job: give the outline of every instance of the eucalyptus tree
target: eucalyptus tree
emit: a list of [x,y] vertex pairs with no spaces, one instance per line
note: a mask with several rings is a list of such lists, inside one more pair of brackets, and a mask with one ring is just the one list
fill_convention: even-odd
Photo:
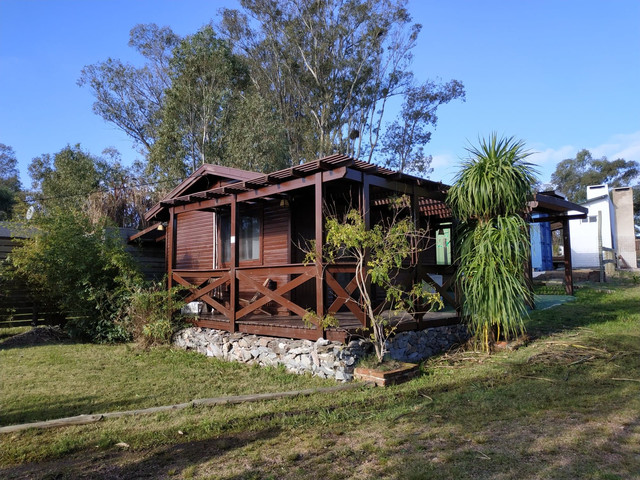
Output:
[[159,165],[179,177],[194,171],[202,163],[218,163],[222,161],[225,144],[224,133],[230,122],[230,107],[237,90],[244,88],[248,80],[243,66],[231,52],[225,41],[217,38],[211,26],[207,26],[196,33],[181,40],[174,50],[170,63],[170,73],[171,85],[166,90],[166,98],[162,108],[162,121],[157,141],[151,151],[150,162],[151,166]]
[[575,158],[565,159],[558,163],[554,172],[551,177],[551,182],[566,195],[569,200],[575,202],[582,202],[586,200],[586,186],[606,183],[611,187],[617,187],[628,186],[640,179],[640,164],[636,161],[621,159],[609,160],[605,157],[599,158],[594,158],[589,150],[583,149],[577,153]]
[[383,164],[390,169],[420,175],[425,175],[430,173],[431,156],[426,154],[424,150],[426,144],[430,141],[432,133],[428,127],[435,127],[437,123],[437,108],[456,98],[465,99],[465,92],[462,83],[455,79],[443,85],[438,85],[431,81],[425,82],[421,85],[408,87],[400,113],[386,129],[382,141]]
[[479,146],[467,148],[470,157],[464,161],[447,198],[454,215],[460,222],[458,249],[459,261],[458,277],[463,293],[463,313],[467,317],[471,331],[484,350],[489,351],[493,342],[500,338],[509,339],[524,332],[523,317],[526,313],[526,303],[531,300],[531,294],[526,282],[524,268],[531,251],[526,222],[523,217],[528,197],[532,194],[532,187],[536,179],[533,165],[525,161],[530,154],[524,147],[524,143],[513,138],[499,138],[494,134],[487,140],[481,140]]
[[170,76],[170,64],[173,48],[178,45],[180,38],[168,27],[159,27],[154,24],[138,24],[130,30],[129,46],[138,51],[145,58],[145,63],[140,67],[111,58],[95,64],[86,66],[82,69],[78,84],[89,87],[95,98],[93,109],[95,113],[121,130],[134,140],[144,154],[148,155],[157,137],[161,121],[161,111],[164,104],[165,90],[171,85]]
[[12,215],[14,207],[17,201],[17,195],[21,190],[21,184],[19,178],[19,174],[17,166],[18,162],[13,148],[4,144],[0,143],[0,220],[9,219]]
[[[465,95],[461,82],[455,81],[443,84],[417,82],[410,68],[421,25],[412,23],[406,0],[240,0],[240,10],[224,10],[216,32],[209,25],[193,35],[181,39],[169,29],[143,24],[133,28],[129,44],[141,53],[146,62],[141,68],[112,59],[83,68],[79,83],[90,87],[95,97],[94,111],[129,135],[140,146],[153,177],[167,179],[182,177],[204,161],[268,171],[338,152],[384,164],[384,156],[401,155],[400,167],[426,173],[430,158],[420,150],[430,140],[429,128],[435,126],[437,107]],[[388,114],[391,104],[405,101],[406,106],[400,119],[389,125]],[[383,152],[381,142],[388,129]],[[398,128],[406,131],[398,136]]]
[[[247,58],[252,79],[261,96],[275,106],[287,133],[292,163],[299,163],[337,151],[374,161],[385,125],[383,121],[391,98],[404,96],[414,84],[413,75],[409,69],[421,25],[412,23],[405,0],[241,0],[242,10],[223,10],[221,27],[235,50]],[[431,84],[432,92],[449,92],[448,100],[441,94],[434,103],[420,103],[425,126],[439,104],[463,95],[462,88],[452,90],[444,86]],[[416,137],[415,141],[428,141],[426,136]]]

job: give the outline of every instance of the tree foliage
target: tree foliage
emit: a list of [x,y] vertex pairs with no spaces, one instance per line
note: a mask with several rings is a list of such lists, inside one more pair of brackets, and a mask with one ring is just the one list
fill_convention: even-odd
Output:
[[164,103],[165,90],[170,86],[170,70],[169,65],[173,48],[179,43],[179,38],[167,27],[161,28],[154,24],[140,25],[134,27],[130,33],[129,45],[135,49],[145,58],[146,62],[141,68],[110,58],[103,62],[86,66],[82,69],[78,84],[90,88],[95,98],[93,106],[94,112],[126,133],[142,148],[143,153],[148,154],[156,140],[161,122],[161,110]]
[[17,159],[14,151],[12,147],[0,143],[0,220],[5,220],[12,217],[14,206],[18,202],[17,195],[21,190],[21,184],[19,178],[19,174],[17,166]]
[[[112,59],[83,68],[79,83],[90,87],[95,96],[94,111],[132,137],[141,147],[148,161],[148,172],[159,178],[176,180],[191,172],[203,161],[244,168],[257,168],[266,172],[338,152],[423,174],[428,173],[430,158],[423,150],[436,123],[436,108],[456,98],[464,99],[464,88],[458,80],[443,84],[417,82],[409,68],[420,25],[412,24],[405,0],[241,0],[241,10],[224,10],[216,32],[211,25],[182,39],[169,30],[152,25],[137,25],[131,32],[130,45],[143,55],[146,63],[140,68]],[[385,115],[392,102],[405,104],[400,118],[389,125]]]
[[[415,261],[428,238],[426,230],[417,228],[411,216],[407,214],[408,199],[404,197],[393,199],[390,204],[391,210],[388,219],[367,229],[363,216],[358,210],[352,209],[341,218],[335,215],[329,216],[326,221],[326,237],[323,244],[323,259],[328,265],[345,258],[356,263],[355,277],[360,298],[359,302],[372,328],[372,338],[378,362],[382,362],[387,351],[387,340],[393,333],[398,325],[391,323],[389,316],[378,314],[369,287],[369,282],[380,287],[386,292],[384,308],[392,312],[415,313],[424,305],[430,305],[430,308],[442,308],[442,303],[439,295],[428,288],[421,282],[408,285],[404,284],[399,280],[402,273],[415,267]],[[315,248],[310,248],[306,261],[315,261]]]
[[[415,110],[421,110],[414,122],[427,126],[439,104],[464,95],[461,83],[455,88],[426,83],[439,100],[434,102],[414,102],[420,87],[413,87],[413,75],[409,69],[412,59],[412,54],[421,26],[412,23],[404,0],[332,0],[320,2],[309,0],[280,1],[242,0],[242,10],[224,10],[221,27],[236,50],[246,57],[252,79],[262,96],[275,106],[286,130],[292,162],[296,164],[338,151],[373,161],[384,128],[383,119],[388,103],[393,97],[407,95]],[[428,137],[416,135],[412,141],[428,141]]]
[[80,339],[102,342],[128,339],[128,333],[117,322],[120,310],[125,306],[130,286],[140,281],[140,277],[124,247],[117,230],[109,229],[103,224],[95,224],[83,213],[77,210],[58,209],[54,213],[37,217],[35,235],[25,240],[21,246],[13,250],[10,255],[11,273],[23,279],[34,296],[34,301],[46,304],[47,308],[64,316],[70,316],[67,327],[71,334]]
[[494,133],[488,141],[482,140],[479,147],[469,147],[470,158],[464,161],[447,198],[454,215],[461,222],[458,232],[459,279],[463,295],[463,312],[478,343],[488,352],[493,342],[502,337],[508,339],[524,332],[523,316],[526,312],[526,305],[532,298],[525,279],[524,266],[530,254],[530,246],[526,223],[522,217],[535,180],[535,169],[525,160],[530,153],[525,151],[523,142],[510,138],[499,138]]
[[96,224],[108,219],[114,226],[140,228],[144,226],[143,214],[155,203],[157,195],[145,181],[138,166],[124,167],[116,150],[107,148],[104,153],[106,157],[96,157],[85,151],[79,145],[67,146],[55,154],[45,154],[33,159],[29,167],[33,189],[29,195],[31,200],[43,213],[52,214],[59,210],[83,212]]
[[170,64],[171,85],[166,91],[166,97],[162,110],[162,122],[157,143],[152,151],[151,161],[155,164],[165,161],[170,162],[178,160],[178,164],[182,164],[186,171],[176,173],[183,177],[187,172],[193,172],[202,163],[221,163],[224,153],[224,133],[230,122],[230,106],[237,89],[241,89],[246,83],[240,62],[232,54],[226,43],[215,36],[212,27],[207,26],[195,34],[182,39],[174,49]]
[[559,190],[563,192],[571,202],[580,203],[586,201],[586,190],[589,185],[607,184],[611,187],[629,186],[640,177],[640,164],[636,161],[628,161],[623,159],[609,160],[605,157],[595,159],[588,150],[584,149],[577,153],[575,158],[562,160],[557,166],[551,177],[551,183],[555,184]]
[[243,168],[248,164],[259,171],[269,171],[285,167],[288,163],[283,145],[284,131],[278,127],[277,119],[257,95],[249,80],[247,69],[241,58],[232,53],[226,41],[219,39],[211,26],[206,26],[195,34],[184,38],[174,49],[170,65],[171,86],[166,90],[166,97],[162,110],[162,121],[157,140],[151,151],[150,170],[175,178],[183,177],[196,170],[200,164],[209,163]]
[[383,164],[388,168],[401,172],[411,173],[419,175],[426,175],[430,173],[431,156],[425,154],[424,147],[430,141],[432,132],[428,130],[429,126],[435,127],[437,123],[437,117],[436,113],[439,106],[457,98],[465,99],[464,88],[460,81],[454,80],[444,85],[437,85],[430,81],[416,87],[412,86],[407,90],[400,114],[388,127],[383,137],[381,151],[384,156]]

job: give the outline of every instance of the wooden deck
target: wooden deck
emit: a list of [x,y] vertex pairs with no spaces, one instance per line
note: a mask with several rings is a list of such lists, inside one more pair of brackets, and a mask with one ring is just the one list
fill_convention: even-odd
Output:
[[[314,326],[307,326],[299,316],[280,316],[252,315],[244,317],[236,322],[237,332],[271,337],[316,340],[323,337],[329,340],[347,343],[353,338],[361,338],[369,335],[355,316],[348,312],[335,314],[339,322],[339,327],[328,327],[324,333]],[[416,330],[422,330],[427,328],[459,324],[460,319],[456,312],[443,312],[430,312],[426,314],[419,320],[411,319],[398,322],[397,327],[397,332]],[[205,314],[189,319],[195,326],[222,330],[231,331],[231,324],[227,318],[222,315],[209,315]]]

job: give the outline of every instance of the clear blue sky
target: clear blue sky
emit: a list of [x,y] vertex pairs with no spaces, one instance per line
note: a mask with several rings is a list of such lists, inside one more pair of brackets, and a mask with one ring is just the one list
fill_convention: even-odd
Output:
[[[542,181],[547,181],[557,161],[574,156],[581,148],[589,148],[594,155],[640,161],[640,1],[550,0],[491,1],[487,0],[411,0],[409,6],[415,21],[424,25],[414,59],[414,70],[419,78],[459,79],[466,85],[467,101],[443,106],[439,113],[439,123],[427,150],[434,158],[432,179],[450,182],[460,158],[465,157],[465,147],[492,132],[520,138],[536,153],[531,159],[540,166]],[[105,147],[116,147],[128,163],[138,157],[127,137],[92,112],[93,99],[89,90],[75,85],[82,67],[112,57],[135,63],[141,60],[127,44],[129,29],[140,22],[167,25],[180,35],[190,34],[216,16],[220,6],[235,7],[236,1],[202,0],[0,0],[0,142],[13,147],[19,160],[24,185],[30,185],[26,167],[34,156],[60,151],[65,145],[80,143],[84,149],[98,156]]]

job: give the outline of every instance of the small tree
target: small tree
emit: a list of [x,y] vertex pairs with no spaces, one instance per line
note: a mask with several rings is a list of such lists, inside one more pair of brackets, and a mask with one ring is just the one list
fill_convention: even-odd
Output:
[[[397,328],[397,324],[391,321],[391,315],[385,317],[377,312],[388,309],[391,314],[399,312],[417,314],[423,305],[429,305],[429,309],[442,307],[440,296],[432,291],[424,282],[402,284],[399,278],[402,272],[415,268],[419,252],[423,249],[428,238],[426,229],[417,228],[411,216],[406,214],[408,202],[405,196],[390,201],[391,214],[386,221],[367,229],[361,213],[355,209],[348,211],[342,220],[335,215],[326,219],[326,237],[323,247],[323,259],[328,265],[342,259],[356,262],[355,275],[360,304],[371,326],[371,334],[378,363],[382,362],[387,352],[387,341]],[[384,305],[382,309],[376,307],[369,288],[370,283],[379,286],[386,292]],[[314,261],[314,251],[312,247],[307,255],[307,261]]]
[[526,303],[531,300],[531,293],[526,283],[524,268],[531,252],[526,223],[522,217],[535,180],[535,171],[532,165],[523,161],[531,154],[524,150],[524,143],[513,138],[499,139],[494,133],[488,141],[481,140],[479,148],[472,147],[467,149],[471,156],[464,162],[453,186],[449,191],[447,200],[453,211],[454,216],[462,222],[458,231],[459,263],[458,277],[464,297],[463,312],[468,319],[472,333],[485,351],[489,351],[491,346],[501,335],[506,339],[524,332],[523,316],[526,312]]

